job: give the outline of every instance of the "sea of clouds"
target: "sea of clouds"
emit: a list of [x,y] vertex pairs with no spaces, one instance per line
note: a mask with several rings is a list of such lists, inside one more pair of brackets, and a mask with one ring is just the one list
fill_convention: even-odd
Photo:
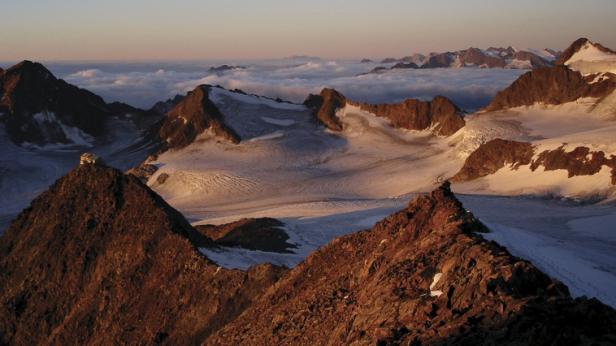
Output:
[[[323,87],[334,87],[353,100],[368,102],[398,102],[406,98],[429,99],[439,94],[448,97],[465,110],[472,111],[485,106],[495,94],[516,79],[525,70],[466,68],[454,69],[393,70],[378,74],[364,74],[380,64],[343,60],[326,60],[315,58],[290,58],[286,59],[241,62],[217,61],[186,62],[178,63],[169,62],[127,63],[57,63],[48,65],[53,73],[71,83],[95,92],[108,101],[121,101],[142,108],[148,108],[158,101],[164,100],[179,94],[183,94],[200,84],[220,85],[230,89],[238,88],[247,92],[301,103],[309,93],[318,93]],[[211,72],[208,68],[224,64],[245,66],[245,68],[221,72]]]

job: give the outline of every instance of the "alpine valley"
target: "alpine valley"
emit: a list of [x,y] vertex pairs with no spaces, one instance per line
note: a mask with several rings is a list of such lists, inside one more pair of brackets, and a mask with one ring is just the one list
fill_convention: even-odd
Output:
[[[95,345],[114,344],[163,345],[616,345],[616,69],[616,52],[584,37],[563,50],[478,49],[352,62],[343,84],[325,85],[296,99],[234,87],[233,81],[263,68],[245,64],[212,66],[183,93],[143,109],[103,97],[59,78],[41,63],[24,61],[0,71],[0,345]],[[352,85],[432,73],[437,69],[446,73],[476,73],[515,69],[517,74],[478,108],[468,110],[454,97],[416,94],[386,102],[363,96]],[[337,70],[344,62],[328,63],[308,57],[293,57],[297,65],[267,68],[271,75],[314,69],[316,64]],[[224,79],[229,84],[204,83]]]

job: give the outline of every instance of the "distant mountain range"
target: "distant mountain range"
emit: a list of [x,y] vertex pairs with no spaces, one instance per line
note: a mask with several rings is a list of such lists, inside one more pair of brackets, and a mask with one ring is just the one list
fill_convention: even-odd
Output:
[[[393,69],[463,68],[461,67],[494,68],[529,69],[540,67],[552,66],[562,53],[551,49],[535,50],[518,50],[510,46],[506,48],[501,48],[491,47],[487,49],[472,48],[450,52],[423,54],[415,54],[400,58],[385,58],[380,63],[384,65],[375,68],[368,73],[378,73]],[[369,59],[362,59],[362,63],[373,62]]]

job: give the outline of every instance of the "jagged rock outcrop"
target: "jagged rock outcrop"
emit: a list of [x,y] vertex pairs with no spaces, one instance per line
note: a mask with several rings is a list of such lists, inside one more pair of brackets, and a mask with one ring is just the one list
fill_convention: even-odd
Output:
[[556,149],[542,151],[535,156],[536,148],[530,143],[499,139],[495,139],[481,145],[469,155],[460,171],[452,177],[452,181],[457,182],[471,181],[494,173],[508,165],[515,170],[526,165],[533,172],[540,168],[546,171],[566,170],[569,177],[597,174],[605,166],[611,169],[611,184],[616,186],[616,156],[612,155],[608,156],[602,151],[594,151],[587,147],[581,146],[567,151],[564,145]]
[[392,104],[371,104],[348,101],[349,104],[354,105],[377,116],[387,118],[394,127],[415,130],[424,130],[429,128],[433,128],[433,132],[438,135],[447,136],[451,135],[457,131],[465,125],[462,111],[452,102],[448,99],[442,96],[437,96],[431,101],[423,101],[415,99],[407,99],[400,103]]
[[148,163],[153,161],[155,156],[149,157],[143,162],[137,166],[129,169],[126,173],[133,175],[139,179],[142,183],[146,184],[149,179],[159,168],[155,165]]
[[588,175],[593,175],[599,172],[605,166],[611,168],[611,181],[612,185],[616,185],[616,156],[612,155],[608,158],[606,154],[602,151],[594,151],[587,147],[580,146],[570,151],[565,151],[565,147],[563,146],[554,150],[547,150],[539,153],[536,159],[531,163],[530,168],[533,171],[540,167],[547,171],[558,170],[567,170],[569,177]]
[[572,70],[565,66],[557,66],[535,69],[522,75],[507,88],[499,92],[485,109],[487,111],[492,111],[521,106],[528,106],[538,103],[555,105],[574,101],[583,97],[603,98],[616,90],[616,75],[608,73],[602,81],[594,82],[596,75],[583,76],[580,72]]
[[67,132],[66,126],[76,128],[91,136],[97,136],[102,134],[106,117],[110,115],[111,111],[100,97],[88,91],[74,86],[56,77],[41,64],[29,61],[24,61],[10,68],[0,75],[0,113],[6,113],[2,118],[11,139],[18,144],[25,142],[41,145],[49,143],[71,143],[71,138]]
[[339,92],[333,89],[324,88],[319,95],[310,94],[304,102],[307,107],[312,110],[318,122],[319,122],[332,131],[342,131],[342,123],[336,115],[336,111],[346,105],[346,98]]
[[284,224],[276,219],[268,218],[244,219],[229,223],[220,225],[200,225],[195,227],[198,231],[214,241],[218,246],[239,247],[251,250],[282,253],[292,253],[292,249],[297,247],[294,244],[288,243],[289,237],[283,228]]
[[180,102],[181,102],[184,97],[183,95],[176,95],[172,98],[170,98],[164,101],[160,101],[156,103],[151,107],[150,111],[152,111],[162,115],[165,115],[174,107]]
[[530,52],[524,51],[515,51],[511,56],[511,58],[520,61],[528,61],[530,65],[534,68],[543,67],[548,67],[553,65],[551,62],[547,61],[535,54]]
[[420,67],[424,68],[443,68],[450,67],[455,60],[454,54],[450,52],[445,53],[433,54],[428,59],[425,64]]
[[415,99],[408,99],[400,103],[392,104],[373,104],[350,101],[342,94],[333,89],[323,89],[320,95],[310,95],[304,103],[309,108],[313,110],[316,118],[330,130],[337,131],[342,131],[342,122],[336,115],[336,111],[348,104],[358,107],[377,116],[387,118],[393,127],[416,130],[424,130],[433,127],[434,133],[438,135],[448,136],[454,133],[465,125],[462,111],[448,99],[438,95],[431,101],[423,101]]
[[260,265],[245,271],[222,269],[199,253],[195,246],[213,246],[212,241],[199,233],[175,210],[135,177],[101,165],[86,164],[77,167],[39,196],[14,221],[0,240],[0,344],[25,345],[39,344],[54,345],[81,344],[198,344],[212,332],[239,314],[282,274],[283,269],[269,265]]
[[471,47],[471,48],[462,51],[458,54],[460,62],[463,66],[469,65],[474,66],[481,66],[491,68],[503,68],[507,65],[505,59],[498,57],[487,55],[480,49]]
[[566,287],[542,273],[530,263],[510,255],[505,249],[475,233],[485,230],[484,226],[467,212],[445,184],[430,194],[416,198],[403,210],[388,217],[369,230],[341,237],[318,250],[291,271],[240,316],[205,340],[208,345],[246,344],[255,345],[335,345],[342,344],[365,345],[504,344],[531,344],[535,345],[609,343],[616,341],[616,311],[593,299],[572,299]]
[[168,112],[166,117],[160,128],[159,133],[161,140],[165,143],[166,149],[179,149],[187,146],[193,142],[198,135],[206,131],[211,131],[214,136],[227,140],[233,143],[239,143],[241,139],[239,135],[231,128],[224,123],[224,116],[216,106],[209,98],[210,86],[204,85],[200,85],[190,92]]
[[517,169],[520,165],[529,165],[534,155],[534,149],[531,143],[500,139],[497,138],[483,144],[469,155],[460,171],[451,180],[455,182],[462,181],[469,181],[492,174],[496,172],[507,165],[510,165],[513,169]]

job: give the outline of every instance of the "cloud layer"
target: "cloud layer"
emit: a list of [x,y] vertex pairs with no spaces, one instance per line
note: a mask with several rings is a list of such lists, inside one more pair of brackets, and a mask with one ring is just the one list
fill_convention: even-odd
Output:
[[316,59],[287,59],[280,60],[244,63],[245,68],[216,73],[209,72],[208,67],[214,64],[195,63],[172,64],[168,63],[128,64],[88,64],[51,66],[51,70],[71,83],[95,92],[109,101],[121,101],[146,109],[156,102],[189,91],[199,84],[221,85],[230,89],[238,88],[247,92],[299,102],[303,101],[309,93],[317,93],[324,87],[333,87],[355,100],[367,102],[398,102],[406,98],[417,98],[428,99],[438,95],[447,96],[464,109],[473,110],[486,105],[496,92],[507,86],[525,71],[500,69],[470,69],[394,70],[379,74],[360,75],[377,65],[346,61],[327,61]]

